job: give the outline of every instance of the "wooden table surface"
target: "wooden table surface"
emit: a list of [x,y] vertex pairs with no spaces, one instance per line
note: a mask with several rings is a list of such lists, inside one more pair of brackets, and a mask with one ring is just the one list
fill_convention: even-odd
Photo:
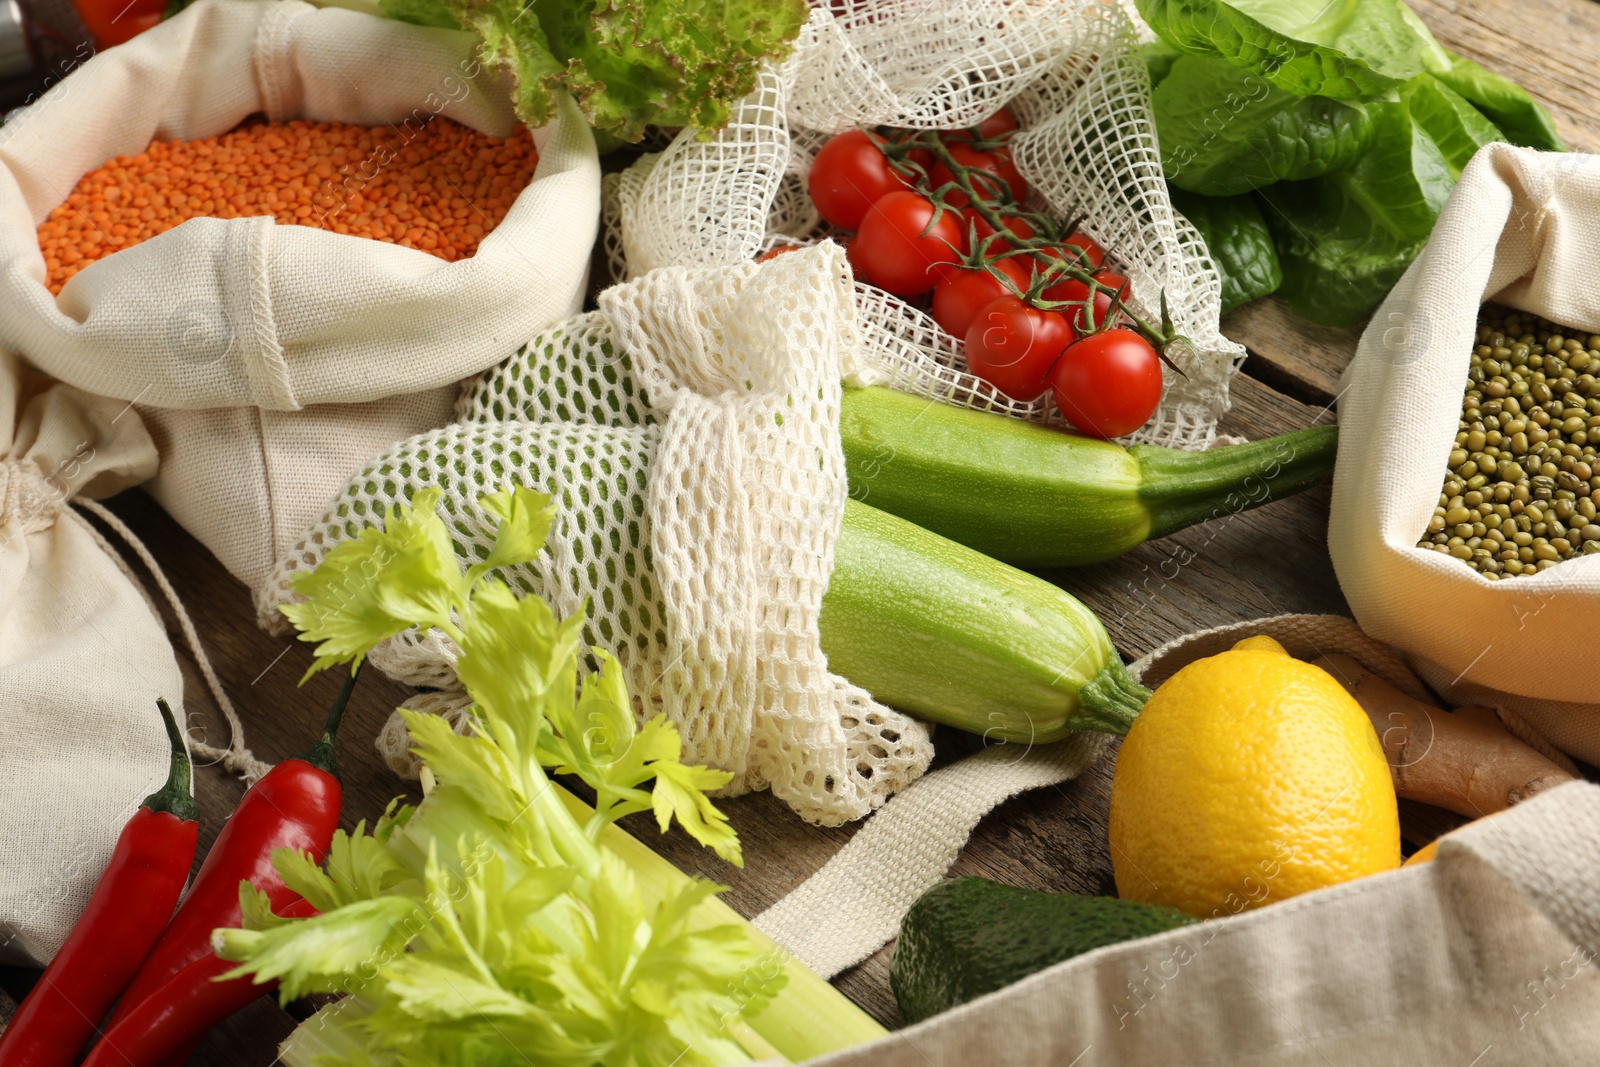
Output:
[[[1146,545],[1111,564],[1049,575],[1096,610],[1125,658],[1132,659],[1179,635],[1215,625],[1288,612],[1347,612],[1324,545],[1329,492],[1324,488],[1245,514],[1210,523]],[[323,674],[302,689],[295,685],[311,658],[304,646],[258,631],[250,596],[211,555],[138,490],[110,502],[154,551],[194,618],[224,685],[239,709],[254,752],[272,762],[303,750],[318,728],[338,681]],[[1520,82],[1550,109],[1561,132],[1575,150],[1600,149],[1600,96],[1592,88],[1592,71],[1600,68],[1600,6],[1583,0],[1412,0],[1412,5],[1444,45]],[[986,875],[1014,885],[1095,894],[1114,893],[1104,835],[1111,761],[1110,755],[1074,782],[1016,797],[982,822],[951,873]],[[1338,376],[1354,349],[1357,332],[1311,328],[1268,299],[1237,310],[1223,324],[1225,333],[1250,349],[1221,431],[1256,438],[1331,420]],[[680,865],[731,885],[726,900],[747,917],[772,904],[825,862],[852,835],[854,827],[826,830],[805,825],[769,794],[722,802],[745,843],[746,870],[730,870],[676,832],[661,839],[647,821],[628,826]],[[346,785],[344,824],[375,817],[392,797],[415,790],[383,765],[371,743],[391,711],[410,691],[369,670],[346,718],[339,755]],[[265,998],[214,1031],[191,1063],[230,1067],[254,1067],[274,1063],[277,1043],[294,1027],[295,1017]],[[836,985],[890,1027],[900,1022],[887,986],[888,949],[837,978]],[[202,855],[244,789],[242,783],[215,766],[198,772]],[[189,716],[218,744],[226,731],[175,626],[168,622],[186,677]],[[940,764],[972,749],[971,739],[945,729],[937,737]],[[28,971],[0,971],[0,997],[22,995],[33,978]]]

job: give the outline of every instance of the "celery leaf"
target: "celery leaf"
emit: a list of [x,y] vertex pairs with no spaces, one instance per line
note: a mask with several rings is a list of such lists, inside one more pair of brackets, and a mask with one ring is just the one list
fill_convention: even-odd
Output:
[[419,492],[411,504],[390,507],[382,530],[369,526],[356,538],[335,546],[315,570],[295,576],[291,588],[305,600],[280,608],[301,632],[301,640],[317,643],[317,657],[307,676],[333,665],[360,659],[374,644],[414,626],[448,625],[452,608],[459,600],[462,579],[447,530],[434,510],[439,494],[431,489]]
[[[474,704],[465,734],[437,716],[401,710],[416,749],[437,783],[417,807],[393,804],[375,826],[336,834],[323,867],[287,848],[272,856],[281,878],[322,914],[297,921],[274,916],[260,891],[243,886],[244,929],[215,931],[214,948],[257,983],[278,979],[284,999],[318,991],[350,993],[343,1011],[318,1020],[324,1037],[301,1044],[337,1048],[339,1061],[378,1067],[536,1062],[581,1067],[659,1067],[720,1064],[745,1058],[728,1022],[765,1004],[785,980],[771,949],[740,925],[696,922],[696,907],[722,888],[698,879],[648,886],[600,837],[615,818],[653,808],[663,831],[674,820],[729,862],[741,862],[737,836],[706,794],[729,783],[729,773],[682,763],[680,732],[660,714],[637,728],[621,662],[603,649],[591,650],[600,668],[578,681],[584,611],[562,620],[537,596],[519,597],[489,570],[527,563],[541,550],[554,519],[548,496],[513,488],[479,501],[498,524],[490,554],[464,573],[431,491],[387,512],[382,530],[370,529],[330,550],[321,566],[294,583],[306,600],[285,610],[307,640],[318,641],[318,667],[359,658],[377,642],[411,627],[438,627],[461,648],[455,672]],[[580,823],[546,769],[575,773],[597,791],[596,811]]]

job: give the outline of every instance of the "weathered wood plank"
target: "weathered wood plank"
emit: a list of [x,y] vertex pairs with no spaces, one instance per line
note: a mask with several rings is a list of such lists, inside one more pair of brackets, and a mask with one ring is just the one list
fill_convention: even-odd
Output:
[[1354,354],[1361,330],[1323,327],[1305,321],[1277,299],[1270,297],[1246,303],[1223,318],[1221,326],[1224,335],[1245,345],[1249,352],[1244,371],[1274,388],[1301,401],[1321,405],[1331,404],[1338,393],[1338,379]]
[[1559,132],[1573,151],[1600,151],[1600,95],[1595,92],[1595,71],[1600,65],[1600,4],[1578,0],[1407,0],[1443,46],[1519,83],[1552,114]]

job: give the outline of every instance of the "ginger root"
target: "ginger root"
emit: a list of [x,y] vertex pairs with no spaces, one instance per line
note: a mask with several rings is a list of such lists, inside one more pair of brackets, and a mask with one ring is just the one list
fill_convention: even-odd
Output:
[[1369,671],[1349,655],[1331,654],[1312,661],[1339,681],[1366,711],[1377,732],[1389,764],[1397,795],[1474,818],[1498,812],[1544,790],[1574,779],[1573,775],[1506,731],[1490,709],[1468,706],[1449,713],[1412,698]]

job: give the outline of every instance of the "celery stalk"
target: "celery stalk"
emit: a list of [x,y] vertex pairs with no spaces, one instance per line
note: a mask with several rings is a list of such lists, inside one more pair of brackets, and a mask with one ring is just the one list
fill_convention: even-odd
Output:
[[[489,555],[462,571],[431,489],[337,548],[294,586],[306,599],[283,609],[318,650],[311,672],[357,660],[383,638],[413,626],[438,627],[460,646],[455,673],[474,702],[473,729],[463,736],[438,717],[401,710],[416,751],[428,768],[421,805],[393,805],[372,827],[334,833],[325,868],[292,848],[274,851],[273,864],[286,885],[318,910],[312,919],[279,918],[258,889],[241,886],[244,928],[213,931],[215,952],[241,965],[226,976],[278,982],[284,1000],[315,992],[352,994],[299,1029],[283,1051],[289,1064],[469,1062],[510,1049],[537,1063],[718,1067],[755,1058],[803,1060],[878,1037],[885,1031],[715,898],[722,886],[683,873],[612,824],[630,813],[651,811],[663,832],[673,823],[730,864],[743,864],[737,834],[706,793],[729,784],[730,772],[682,762],[681,735],[662,714],[637,725],[619,661],[605,649],[590,649],[599,667],[579,679],[582,614],[561,619],[537,596],[521,597],[489,571],[530,561],[541,551],[555,514],[549,497],[519,487],[483,496],[478,505],[501,519]],[[549,778],[558,769],[596,790],[592,810]]]
[[[694,912],[693,925],[699,929],[728,924],[742,925],[751,939],[777,954],[787,981],[779,995],[756,1016],[731,1021],[728,1030],[753,1059],[768,1059],[777,1056],[795,1063],[885,1037],[888,1031],[825,980],[787,953],[715,896],[702,902]],[[317,1057],[347,1058],[365,1048],[344,1026],[367,1014],[367,1007],[356,997],[326,1006],[306,1020],[279,1046],[280,1058],[287,1067],[313,1067]],[[688,883],[688,876],[625,830],[610,824],[600,834],[599,844],[617,854],[634,871],[646,892],[661,893]],[[557,784],[557,794],[579,822],[586,821],[594,809]]]
[[[743,926],[752,940],[780,955],[787,982],[776,998],[759,1013],[745,1019],[745,1023],[791,1064],[886,1037],[888,1031],[837,989],[784,950],[716,896],[699,903],[694,915],[697,928],[733,923]],[[645,887],[664,889],[687,883],[689,876],[621,828],[610,824],[601,833],[599,842],[620,856],[639,877]],[[557,786],[565,803],[581,821],[593,811],[583,801]]]

